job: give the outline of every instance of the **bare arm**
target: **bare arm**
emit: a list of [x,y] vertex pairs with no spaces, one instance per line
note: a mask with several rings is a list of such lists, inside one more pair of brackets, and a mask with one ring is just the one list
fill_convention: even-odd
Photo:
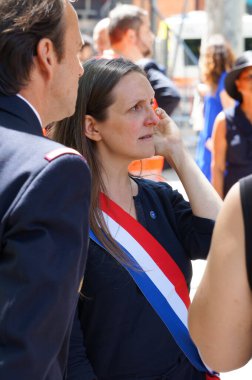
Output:
[[157,128],[155,139],[156,154],[162,155],[166,158],[170,165],[174,168],[182,183],[188,196],[194,215],[215,220],[222,203],[220,198],[194,161],[191,155],[185,148],[178,128],[171,118],[168,117],[164,111],[159,109],[160,111],[159,118],[160,116],[160,122]]
[[216,191],[217,191],[221,198],[224,198],[224,174],[226,167],[226,153],[227,149],[226,132],[226,122],[225,115],[222,111],[216,118],[213,128],[212,141],[212,160],[211,164],[212,178],[212,184]]
[[225,372],[242,366],[251,358],[252,352],[252,297],[248,282],[245,261],[245,253],[244,230],[240,197],[239,184],[236,184],[230,191],[226,198],[222,209],[217,219],[207,265],[202,281],[197,291],[189,311],[189,326],[190,332],[205,362],[211,367],[218,371]]

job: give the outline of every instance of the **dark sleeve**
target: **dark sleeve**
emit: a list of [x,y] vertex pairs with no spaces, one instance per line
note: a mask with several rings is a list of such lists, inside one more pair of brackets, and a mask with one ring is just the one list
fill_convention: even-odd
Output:
[[171,196],[170,196],[174,218],[175,220],[177,233],[182,244],[190,259],[204,259],[207,257],[210,247],[213,230],[215,222],[212,220],[195,216],[192,212],[192,210],[189,202],[185,201],[182,195],[177,191],[172,191]]
[[[198,217],[194,215],[189,202],[184,199],[182,195],[168,184],[164,182],[156,182],[144,180],[146,192],[144,197],[147,201],[144,206],[145,210],[146,220],[148,220],[148,228],[160,242],[169,251],[174,252],[178,252],[178,247],[182,246],[184,253],[190,259],[205,259],[209,251],[214,225],[214,221],[209,219]],[[148,207],[152,207],[157,212],[158,217],[153,220],[148,216]],[[159,219],[158,228],[156,223]],[[152,199],[150,205],[150,197]]]
[[66,380],[96,380],[97,378],[94,373],[91,365],[88,359],[86,354],[86,350],[84,340],[83,332],[81,328],[80,320],[78,314],[78,308],[75,314],[73,326],[70,341],[69,355],[67,371],[67,376]]
[[181,97],[175,85],[164,73],[159,70],[157,66],[152,64],[151,67],[144,68],[146,72],[149,80],[155,92],[155,98],[158,104],[158,106],[164,109],[168,115],[171,115],[172,113],[178,105]]
[[[5,217],[6,231],[3,237],[3,245],[0,269],[1,287],[0,297],[3,308],[0,315],[0,334],[4,349],[1,356],[0,375],[1,379],[17,379],[21,380],[46,378],[63,347],[64,343],[69,343],[73,315],[78,297],[78,291],[85,267],[88,241],[90,190],[90,172],[83,159],[74,155],[64,155],[47,164],[44,169],[34,176],[23,192],[19,194],[12,208]],[[65,365],[67,360],[65,351],[64,360]]]

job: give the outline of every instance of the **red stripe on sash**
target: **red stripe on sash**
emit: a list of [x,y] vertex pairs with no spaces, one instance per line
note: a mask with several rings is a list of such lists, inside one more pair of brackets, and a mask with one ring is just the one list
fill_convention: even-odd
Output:
[[179,267],[166,250],[162,246],[141,224],[103,193],[100,193],[100,208],[120,225],[144,248],[170,281],[171,281],[175,288],[177,293],[180,297],[188,309],[190,303],[189,294],[185,278]]
[[212,375],[212,376],[208,374],[206,374],[206,380],[220,380],[220,377],[218,376]]

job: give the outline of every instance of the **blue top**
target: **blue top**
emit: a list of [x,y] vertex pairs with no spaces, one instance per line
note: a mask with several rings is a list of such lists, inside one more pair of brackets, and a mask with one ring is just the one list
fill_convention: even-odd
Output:
[[235,107],[229,109],[225,111],[226,125],[226,138],[227,142],[226,163],[226,169],[224,177],[224,195],[226,195],[228,191],[232,186],[235,183],[241,178],[246,176],[252,173],[252,124],[247,118],[245,114],[242,110],[239,104]]
[[[206,375],[194,369],[182,352],[161,320],[141,292],[127,271],[106,251],[90,240],[88,259],[82,292],[83,296],[79,303],[79,319],[76,315],[71,339],[68,372],[68,380],[126,380],[140,379],[144,380],[161,379],[178,380],[204,380]],[[139,188],[139,193],[134,199],[138,220],[159,242],[167,250],[183,272],[189,289],[192,274],[191,259],[206,258],[209,248],[214,222],[210,220],[196,217],[192,213],[189,203],[185,201],[180,194],[165,183],[158,183],[142,179],[135,179]],[[82,333],[79,331],[81,322]]]
[[216,92],[214,95],[206,95],[204,99],[204,125],[203,129],[200,133],[199,138],[196,154],[196,161],[198,165],[210,182],[211,180],[211,153],[205,145],[207,140],[212,137],[212,133],[214,122],[216,117],[223,109],[220,97],[220,93],[224,90],[224,81],[226,76],[226,72],[223,72],[220,78]]

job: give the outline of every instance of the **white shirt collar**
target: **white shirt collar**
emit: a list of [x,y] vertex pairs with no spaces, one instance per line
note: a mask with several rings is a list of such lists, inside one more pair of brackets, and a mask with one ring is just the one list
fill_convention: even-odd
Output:
[[37,117],[41,126],[42,129],[42,123],[41,118],[39,114],[32,104],[25,98],[22,95],[18,94],[17,95],[17,96],[27,103],[33,111]]

